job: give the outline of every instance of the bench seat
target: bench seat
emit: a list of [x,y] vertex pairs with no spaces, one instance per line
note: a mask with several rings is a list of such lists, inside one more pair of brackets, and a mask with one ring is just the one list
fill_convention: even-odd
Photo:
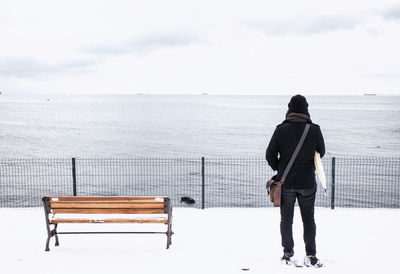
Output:
[[77,219],[57,219],[51,220],[51,224],[68,223],[160,223],[167,224],[168,222],[169,221],[165,218],[155,219],[107,219],[81,219],[75,218]]
[[[82,197],[76,196],[46,196],[42,198],[45,211],[48,236],[46,243],[46,251],[49,251],[49,242],[52,237],[55,237],[57,247],[59,245],[58,234],[97,234],[102,232],[58,232],[57,229],[58,224],[85,223],[94,223],[98,224],[107,223],[138,223],[142,224],[151,223],[168,225],[167,232],[103,232],[105,233],[162,233],[167,235],[167,249],[171,243],[172,229],[172,206],[168,197],[139,197],[97,196],[86,196]],[[50,225],[54,225],[52,230]]]

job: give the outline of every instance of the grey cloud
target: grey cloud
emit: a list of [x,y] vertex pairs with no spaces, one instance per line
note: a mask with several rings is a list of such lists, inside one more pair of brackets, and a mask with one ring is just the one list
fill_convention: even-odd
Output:
[[121,55],[125,54],[146,53],[155,50],[163,48],[168,48],[178,46],[183,46],[198,42],[200,40],[190,35],[172,35],[162,34],[160,35],[144,36],[127,41],[119,44],[111,45],[102,45],[86,47],[81,50],[85,53],[107,55]]
[[385,19],[388,20],[400,20],[400,5],[396,5],[398,6],[393,6],[389,8],[382,12],[381,16]]
[[348,17],[344,16],[340,17],[315,17],[299,18],[283,20],[273,20],[249,24],[251,27],[268,35],[276,36],[293,35],[311,35],[337,31],[342,30],[349,30],[353,29],[359,25],[362,21],[361,19],[353,17]]
[[93,61],[81,60],[69,62],[54,64],[49,64],[41,62],[35,59],[23,58],[4,58],[0,60],[0,77],[35,77],[43,75],[48,75],[68,73],[85,73],[90,72],[90,66],[94,65],[97,62]]
[[400,78],[400,72],[396,71],[397,72],[388,72],[382,73],[370,74],[366,74],[364,75],[368,77],[381,78]]

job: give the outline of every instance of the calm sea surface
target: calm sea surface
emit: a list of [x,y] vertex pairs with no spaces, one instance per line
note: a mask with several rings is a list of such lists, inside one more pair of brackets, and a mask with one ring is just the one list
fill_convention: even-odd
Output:
[[[265,149],[275,128],[284,118],[290,96],[227,96],[175,95],[67,96],[25,96],[14,97],[3,94],[0,98],[0,145],[1,157],[171,157],[264,157]],[[325,138],[328,156],[400,156],[400,97],[372,96],[307,96],[312,120],[320,125]]]

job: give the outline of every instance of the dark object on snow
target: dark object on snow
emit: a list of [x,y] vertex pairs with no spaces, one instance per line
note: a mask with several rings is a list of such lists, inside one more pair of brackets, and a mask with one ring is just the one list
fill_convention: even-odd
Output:
[[185,197],[187,196],[181,198],[181,202],[183,202],[189,204],[195,204],[195,200],[193,198],[189,197]]

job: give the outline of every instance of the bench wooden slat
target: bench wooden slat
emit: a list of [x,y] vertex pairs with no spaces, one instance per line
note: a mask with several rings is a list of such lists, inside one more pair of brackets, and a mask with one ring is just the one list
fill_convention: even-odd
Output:
[[76,203],[86,202],[89,203],[146,203],[164,203],[164,201],[162,200],[152,200],[148,199],[144,200],[131,200],[133,201],[121,199],[122,200],[113,200],[115,199],[109,200],[104,199],[98,200],[93,200],[86,199],[82,200],[50,200],[50,203],[69,203],[67,202]]
[[161,219],[101,219],[97,220],[93,219],[54,219],[50,222],[53,224],[64,223],[158,223],[167,224],[169,220],[160,218]]
[[152,201],[156,201],[163,202],[167,197],[162,196],[158,197],[135,197],[115,196],[48,196],[49,200],[52,201],[125,201],[129,202],[134,201],[141,202]]
[[85,201],[72,201],[68,202],[62,201],[56,202],[50,202],[50,205],[53,209],[72,208],[80,209],[95,208],[103,209],[108,208],[113,208],[118,209],[116,208],[137,209],[164,209],[164,202],[147,202],[143,203],[141,202],[137,202],[105,201],[95,201],[91,202]]
[[102,209],[96,208],[63,208],[57,209],[57,208],[52,210],[52,213],[57,214],[165,214],[163,209],[137,209],[117,208],[106,208]]

